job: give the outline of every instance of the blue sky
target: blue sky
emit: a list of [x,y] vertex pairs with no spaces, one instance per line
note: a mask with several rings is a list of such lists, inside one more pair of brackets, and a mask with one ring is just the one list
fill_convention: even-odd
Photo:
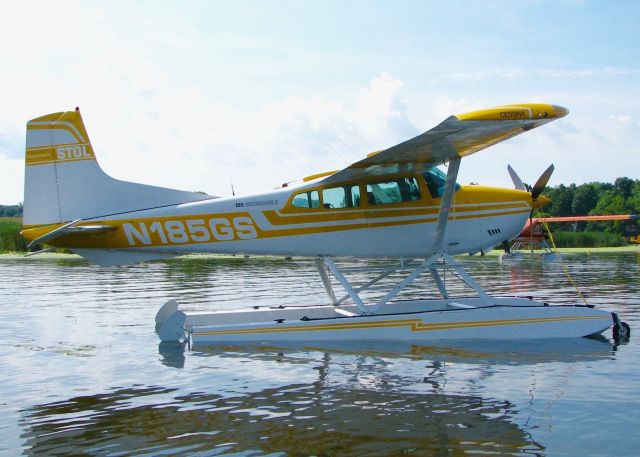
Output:
[[557,168],[550,184],[640,177],[640,3],[631,1],[411,2],[195,1],[187,2],[4,2],[0,41],[2,102],[0,106],[0,205],[22,200],[24,133],[26,120],[43,114],[80,107],[100,163],[106,171],[116,178],[228,196],[232,180],[238,193],[254,193],[324,170],[343,168],[372,151],[388,147],[431,128],[451,114],[508,103],[547,102],[569,107],[569,117],[467,158],[461,166],[460,182],[512,186],[505,168],[510,162],[525,181],[532,182],[552,162]]

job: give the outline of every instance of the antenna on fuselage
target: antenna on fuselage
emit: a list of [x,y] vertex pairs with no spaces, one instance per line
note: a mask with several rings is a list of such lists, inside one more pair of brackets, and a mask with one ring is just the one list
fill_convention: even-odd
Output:
[[235,196],[235,191],[233,183],[233,177],[232,173],[229,174],[230,180],[230,187],[231,185],[232,196]]

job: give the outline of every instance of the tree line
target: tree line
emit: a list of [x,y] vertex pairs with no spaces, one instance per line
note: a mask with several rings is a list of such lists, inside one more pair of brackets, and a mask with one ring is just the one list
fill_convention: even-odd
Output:
[[22,217],[23,211],[23,206],[21,202],[20,204],[16,205],[0,205],[0,217]]
[[[566,186],[562,184],[555,187],[548,187],[543,194],[551,199],[551,203],[541,209],[540,215],[551,216],[572,216],[595,215],[630,214],[640,215],[640,180],[635,180],[625,177],[616,178],[615,183],[592,182],[579,185],[573,184]],[[624,235],[631,231],[637,231],[637,223],[631,223],[627,221],[612,221],[610,222],[599,222],[579,223],[576,230],[604,231]]]

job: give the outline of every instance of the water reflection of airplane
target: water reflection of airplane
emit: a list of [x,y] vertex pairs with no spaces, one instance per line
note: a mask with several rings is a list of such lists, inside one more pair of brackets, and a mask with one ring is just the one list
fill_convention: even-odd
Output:
[[[248,393],[225,396],[203,392],[181,394],[170,389],[144,388],[119,389],[95,395],[73,397],[62,402],[38,405],[24,412],[23,425],[24,455],[291,455],[387,456],[392,455],[462,455],[468,453],[490,453],[516,455],[523,448],[541,451],[542,447],[509,419],[516,414],[514,405],[505,400],[489,399],[471,395],[450,395],[442,392],[410,393],[382,388],[377,389],[345,388],[323,383],[328,371],[319,365],[317,383],[284,385]],[[158,396],[167,403],[152,403]]]
[[[338,341],[332,342],[280,343],[276,345],[244,345],[240,346],[226,345],[221,347],[202,345],[190,346],[190,354],[195,357],[206,357],[213,356],[237,358],[250,355],[252,358],[264,360],[285,360],[289,363],[293,363],[297,360],[303,361],[308,359],[299,355],[308,352],[321,352],[344,356],[356,356],[379,357],[391,359],[416,359],[475,364],[481,363],[517,365],[530,365],[542,363],[564,362],[568,363],[611,358],[617,347],[603,336],[589,338],[569,339],[563,338],[527,340],[469,340],[433,342],[427,345],[397,341],[392,342],[356,341],[347,344]],[[166,342],[159,345],[159,352],[162,357],[162,364],[182,369],[186,361],[184,343]],[[514,352],[516,345],[518,350]]]
[[554,251],[548,243],[548,235],[547,224],[564,223],[576,224],[580,222],[613,221],[633,221],[637,220],[637,215],[627,214],[623,215],[618,215],[565,216],[547,217],[540,217],[530,218],[526,223],[521,233],[513,240],[511,245],[504,244],[505,253],[501,255],[500,260],[521,260],[523,257],[523,253],[529,251],[533,258],[534,250],[542,252],[537,253],[544,260],[556,260],[560,254]]
[[[161,387],[118,388],[93,395],[82,395],[56,402],[37,405],[21,412],[25,455],[82,455],[88,452],[116,455],[145,454],[164,455],[186,453],[284,453],[288,455],[397,455],[411,450],[418,455],[458,455],[477,453],[518,454],[522,448],[544,450],[538,443],[512,419],[520,411],[510,400],[465,393],[470,381],[493,376],[495,365],[533,365],[551,363],[597,362],[611,357],[612,344],[590,339],[563,339],[554,341],[518,342],[519,350],[514,354],[512,342],[479,341],[451,346],[425,346],[396,343],[353,342],[340,348],[337,344],[316,343],[303,346],[222,346],[193,348],[189,361],[217,365],[218,375],[213,378],[227,387],[226,393],[207,376],[207,386],[194,385],[193,391]],[[183,346],[163,342],[159,348],[164,362],[173,365]],[[247,393],[236,386],[246,386],[242,373],[250,377],[253,388]],[[294,369],[300,373],[295,383],[289,382]],[[236,384],[225,378],[229,372]]]
[[[172,300],[157,313],[161,340],[184,339],[224,342],[243,341],[398,339],[523,338],[576,337],[600,333],[612,326],[619,331],[625,330],[614,313],[577,305],[547,306],[533,300],[490,296],[463,268],[452,255],[485,251],[518,234],[532,210],[549,200],[539,194],[545,184],[534,186],[533,191],[457,185],[456,180],[462,158],[566,115],[566,108],[544,104],[523,104],[488,109],[451,116],[427,132],[392,147],[372,154],[342,170],[318,174],[269,192],[253,196],[225,198],[116,180],[107,175],[99,166],[79,110],[50,114],[28,121],[26,139],[24,222],[23,236],[33,245],[46,244],[71,250],[101,266],[123,265],[195,252],[313,256],[331,304],[308,307],[256,307],[245,310],[185,315]],[[337,256],[365,258],[403,257],[398,266],[379,270],[361,287],[354,286],[333,260]],[[422,274],[431,276],[441,298],[393,302],[398,294]],[[478,295],[472,298],[451,298],[441,272],[451,270]],[[406,276],[375,302],[366,303],[360,294],[379,286],[380,280],[399,270]],[[337,297],[333,284],[345,289],[345,297]],[[448,162],[446,175],[436,167]]]

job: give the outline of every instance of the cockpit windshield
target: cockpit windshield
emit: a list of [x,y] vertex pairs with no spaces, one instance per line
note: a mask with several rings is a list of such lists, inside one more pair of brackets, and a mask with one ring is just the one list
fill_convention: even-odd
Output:
[[[433,167],[423,174],[428,188],[431,194],[432,198],[441,198],[444,194],[446,179],[446,175],[443,171],[436,167]],[[460,185],[456,183],[455,186],[455,192],[460,188]]]

